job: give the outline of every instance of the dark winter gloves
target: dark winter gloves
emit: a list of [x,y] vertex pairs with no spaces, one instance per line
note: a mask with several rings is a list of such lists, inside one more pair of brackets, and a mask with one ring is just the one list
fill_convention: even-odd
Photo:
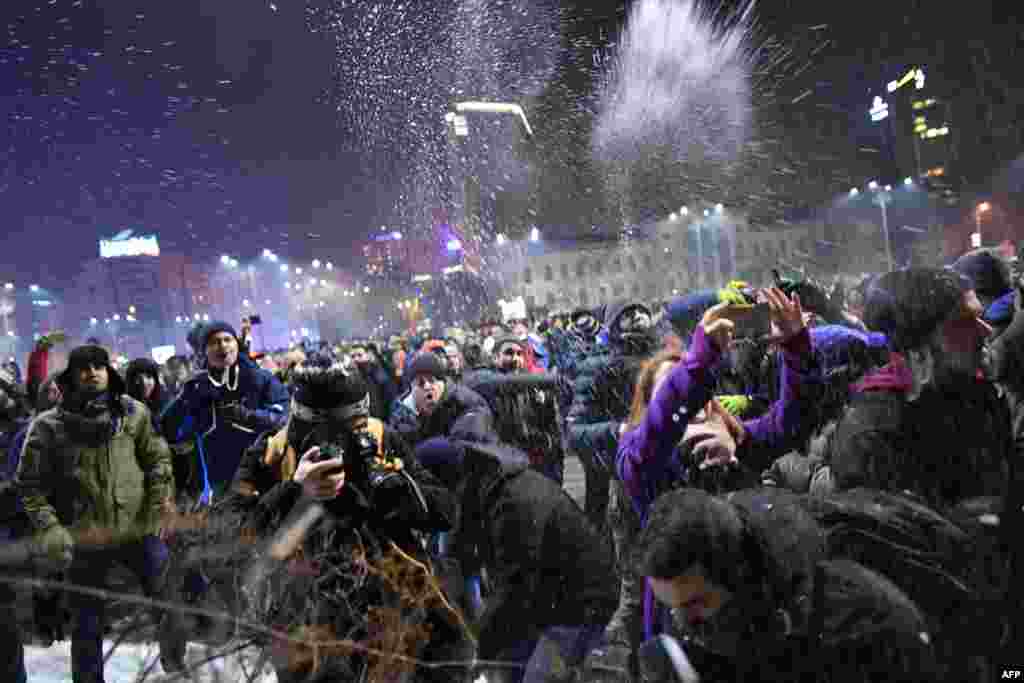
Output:
[[253,411],[243,406],[241,403],[234,402],[218,405],[218,412],[222,419],[229,422],[244,426],[248,426],[253,417]]

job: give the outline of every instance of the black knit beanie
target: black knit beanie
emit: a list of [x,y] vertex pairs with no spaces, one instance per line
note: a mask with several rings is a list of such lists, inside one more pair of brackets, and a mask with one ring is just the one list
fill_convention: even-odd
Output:
[[205,325],[202,332],[203,348],[207,346],[211,337],[215,334],[222,332],[226,332],[238,340],[239,338],[237,333],[233,326],[225,321],[214,321]]
[[888,337],[891,350],[900,352],[921,347],[960,304],[963,294],[972,289],[970,281],[954,270],[931,268],[914,268],[887,273],[872,281],[865,292],[864,323],[872,331],[884,333]]

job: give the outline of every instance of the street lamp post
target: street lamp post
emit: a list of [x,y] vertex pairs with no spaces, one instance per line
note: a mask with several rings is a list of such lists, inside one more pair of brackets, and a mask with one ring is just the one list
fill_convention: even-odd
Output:
[[881,210],[883,234],[888,268],[890,272],[894,270],[894,264],[889,231],[887,207],[888,203],[888,195],[884,193],[880,193],[877,200]]
[[988,202],[982,202],[977,206],[975,211],[976,233],[975,240],[977,243],[977,247],[981,247],[982,238],[981,236],[982,232],[981,230],[982,214],[991,211],[991,204]]

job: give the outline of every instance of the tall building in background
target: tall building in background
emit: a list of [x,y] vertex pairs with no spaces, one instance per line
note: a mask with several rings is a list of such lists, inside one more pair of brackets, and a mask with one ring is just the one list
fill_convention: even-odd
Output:
[[[887,126],[892,155],[898,175],[922,179],[934,197],[950,205],[957,204],[960,185],[956,164],[954,140],[955,131],[951,117],[951,105],[929,89],[926,68],[916,66],[910,68],[885,85],[885,92],[875,96],[870,114],[876,122]],[[892,183],[899,178],[887,178]]]

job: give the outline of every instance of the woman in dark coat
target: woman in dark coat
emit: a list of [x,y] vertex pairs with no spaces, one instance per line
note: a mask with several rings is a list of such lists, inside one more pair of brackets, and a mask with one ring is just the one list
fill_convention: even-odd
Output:
[[126,370],[126,382],[129,396],[145,404],[149,410],[155,428],[159,429],[159,418],[168,402],[160,378],[161,374],[159,364],[147,358],[139,358],[130,362]]

